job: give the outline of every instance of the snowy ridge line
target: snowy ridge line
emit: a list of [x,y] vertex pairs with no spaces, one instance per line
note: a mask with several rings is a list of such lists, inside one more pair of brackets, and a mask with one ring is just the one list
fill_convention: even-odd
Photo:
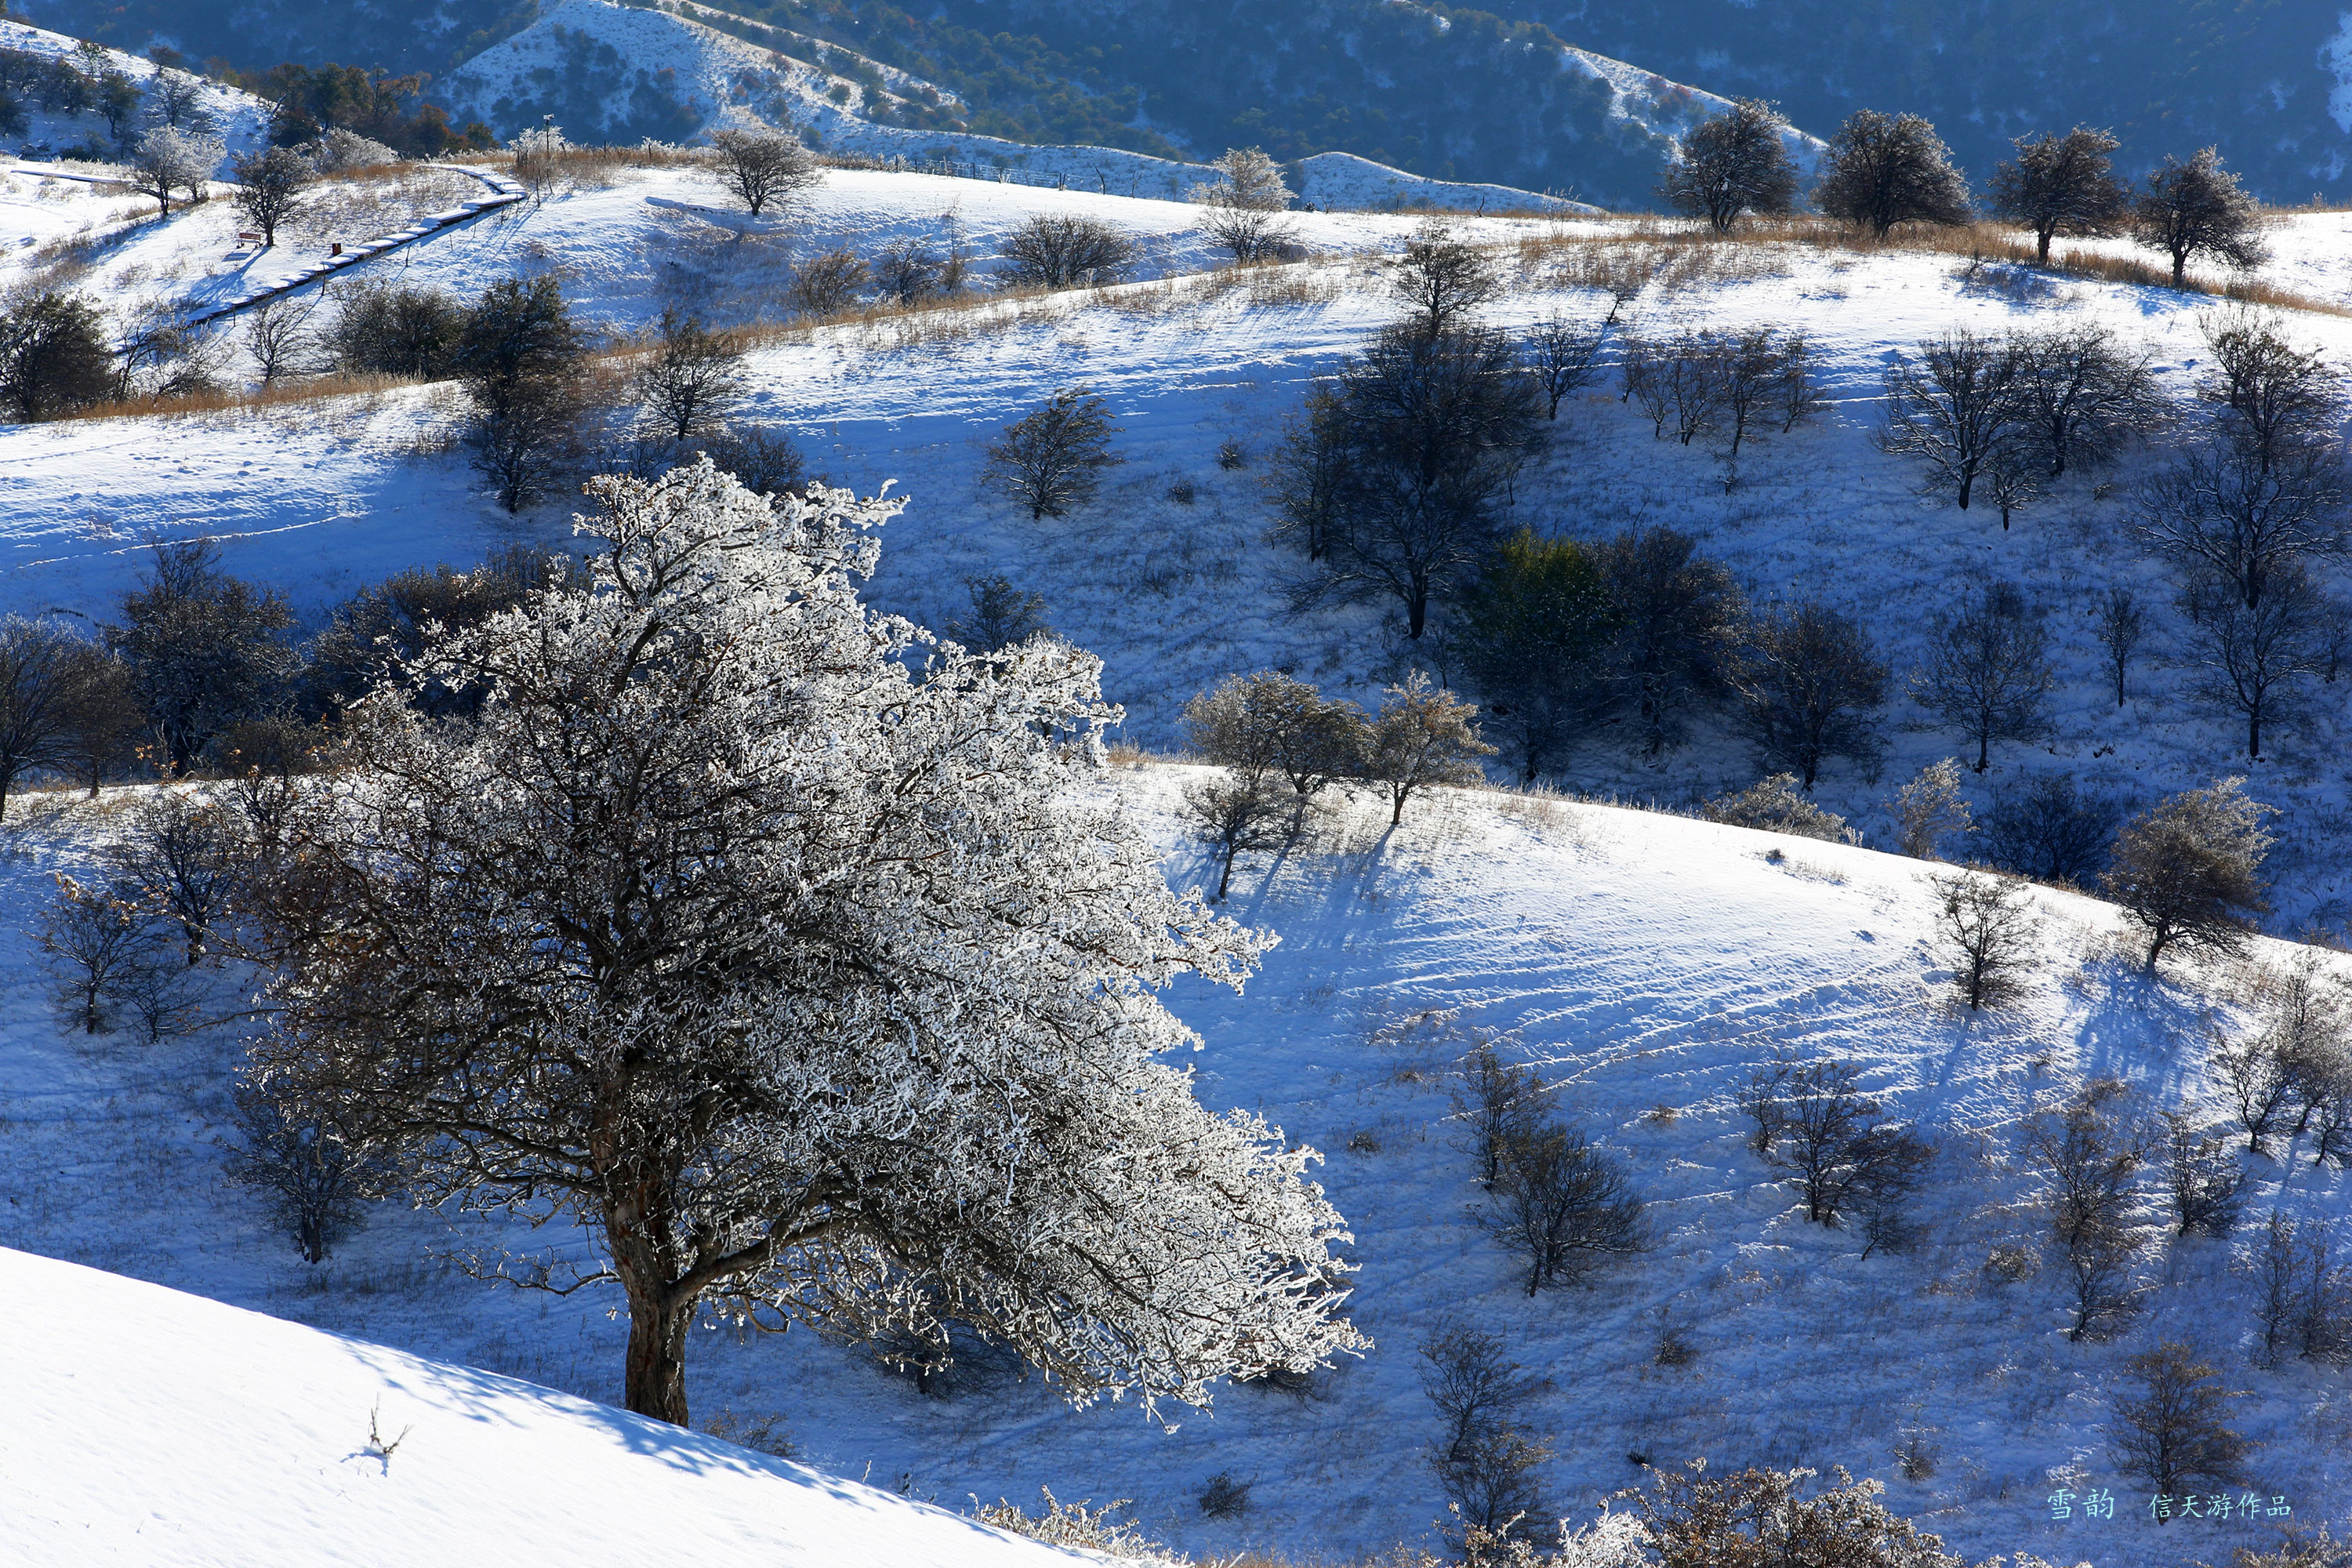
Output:
[[432,166],[464,174],[487,184],[494,194],[484,200],[465,203],[422,218],[411,226],[362,244],[296,273],[282,277],[271,285],[185,318],[184,324],[191,327],[205,325],[315,282],[323,281],[348,268],[474,221],[486,215],[526,199],[529,193],[508,178],[460,164],[435,163]]

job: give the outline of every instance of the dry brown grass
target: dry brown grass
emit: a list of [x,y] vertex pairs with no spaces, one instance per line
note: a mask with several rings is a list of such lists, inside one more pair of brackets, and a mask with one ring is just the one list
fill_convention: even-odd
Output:
[[378,397],[394,391],[424,384],[421,377],[336,374],[323,376],[284,380],[254,389],[205,388],[167,396],[140,397],[89,405],[59,416],[63,421],[232,413],[244,414],[359,396]]

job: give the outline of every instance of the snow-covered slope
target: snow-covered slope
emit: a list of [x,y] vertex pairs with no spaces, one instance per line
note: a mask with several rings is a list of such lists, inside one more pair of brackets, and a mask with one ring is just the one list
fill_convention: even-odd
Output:
[[[232,155],[266,142],[269,107],[249,93],[202,78],[198,103]],[[18,145],[61,153],[86,147],[111,148],[108,124],[95,110],[77,111],[26,103],[29,130],[8,145],[12,153]],[[75,56],[83,44],[76,37],[32,26],[21,21],[0,17],[0,47],[55,58]],[[161,68],[150,59],[110,47],[102,51],[102,61],[85,60],[86,68],[120,70],[145,92]]]
[[78,1266],[0,1248],[0,1339],[6,1342],[10,1413],[0,1424],[0,1558],[20,1568],[325,1568],[337,1564],[415,1568],[489,1561],[514,1567],[690,1562],[717,1568],[1051,1568],[1084,1561],[869,1487],[505,1376],[429,1360]]
[[[438,86],[464,119],[478,116],[507,135],[553,117],[574,141],[688,140],[728,126],[792,124],[822,151],[914,163],[978,165],[1103,193],[1174,199],[1218,176],[1207,166],[1103,147],[1039,146],[920,123],[929,110],[955,108],[955,95],[847,49],[693,5],[658,11],[597,0],[562,0],[530,26],[470,60]],[[1304,160],[1301,196],[1318,205],[1348,208],[1416,206],[1494,211],[1594,210],[1506,186],[1426,179],[1343,153]]]
[[[2018,1551],[2106,1568],[2174,1568],[2273,1538],[2270,1521],[2159,1530],[2107,1439],[2128,1356],[2180,1337],[2225,1365],[2237,1426],[2261,1443],[2248,1484],[2307,1524],[2352,1516],[2352,1405],[2340,1373],[2301,1363],[2270,1373],[2246,1362],[2252,1306],[2228,1243],[2173,1238],[2148,1247],[2142,1316],[2110,1342],[2070,1344],[2063,1269],[2008,1282],[1983,1268],[1995,1247],[2048,1251],[2042,1179],[2020,1151],[2019,1121],[2105,1076],[2127,1082],[2145,1105],[2218,1110],[2202,1058],[2203,1021],[2234,1022],[2225,969],[2140,976],[2105,904],[2037,890],[2040,964],[2014,1005],[1977,1016],[1958,1009],[1928,942],[1937,900],[1917,860],[1639,812],[1479,793],[1436,792],[1391,830],[1384,803],[1348,796],[1279,857],[1244,864],[1230,912],[1283,938],[1244,997],[1186,983],[1171,1002],[1206,1043],[1192,1061],[1204,1103],[1253,1108],[1328,1157],[1317,1173],[1355,1232],[1353,1317],[1375,1345],[1299,1393],[1231,1387],[1170,1434],[1122,1405],[1071,1414],[1037,1381],[982,1364],[931,1395],[819,1336],[698,1331],[688,1362],[697,1418],[774,1416],[809,1464],[926,1499],[1129,1499],[1144,1533],[1200,1557],[1255,1548],[1312,1563],[1434,1541],[1444,1508],[1425,1458],[1438,1424],[1422,1391],[1420,1346],[1449,1323],[1493,1331],[1543,1385],[1522,1418],[1555,1454],[1539,1474],[1551,1507],[1577,1521],[1651,1462],[1848,1466],[1971,1561]],[[200,1507],[215,1476],[234,1510],[447,1508],[415,1531],[459,1532],[494,1492],[527,1521],[568,1506],[591,1521],[710,1499],[711,1531],[758,1505],[775,1537],[881,1505],[839,1482],[802,1510],[802,1473],[509,1384],[174,1300],[215,1347],[196,1354],[152,1293],[14,1263],[0,1277],[37,1419],[0,1421],[0,1471],[57,1511],[121,1518],[110,1462],[82,1502],[48,1454],[166,1451],[163,1514]],[[489,1243],[581,1259],[577,1232],[506,1233],[469,1217],[384,1210],[321,1268],[303,1266],[217,1170],[231,1040],[136,1045],[62,1037],[38,996],[30,942],[13,922],[0,935],[0,1075],[13,1093],[0,1151],[0,1244],[88,1262],[345,1333],[611,1399],[624,1332],[593,1294],[558,1300],[470,1279],[428,1258]],[[1516,1264],[1476,1224],[1484,1200],[1448,1095],[1474,1028],[1557,1085],[1561,1109],[1633,1173],[1657,1240],[1583,1287],[1528,1297]],[[1748,1145],[1734,1095],[1750,1068],[1782,1052],[1853,1061],[1866,1090],[1939,1143],[1916,1252],[1863,1258],[1856,1232],[1814,1226]],[[2252,1215],[2345,1216],[2352,1173],[2313,1163],[2307,1138],[2252,1162]],[[26,911],[53,868],[80,866],[120,816],[117,803],[20,838],[29,857],[0,864],[0,900]],[[1178,886],[1213,874],[1173,810],[1191,769],[1149,765],[1106,780],[1164,841]],[[1217,1473],[1252,1483],[1246,1514],[1209,1520],[1196,1499]],[[2114,1490],[2115,1520],[2052,1519],[2048,1493]],[[897,1515],[919,1550],[827,1561],[927,1565],[931,1515]],[[415,1426],[387,1468],[364,1458],[367,1415],[380,1397],[386,1436]],[[258,1418],[180,1390],[232,1388]],[[21,1521],[0,1512],[0,1559]],[[655,1560],[701,1561],[683,1540]]]

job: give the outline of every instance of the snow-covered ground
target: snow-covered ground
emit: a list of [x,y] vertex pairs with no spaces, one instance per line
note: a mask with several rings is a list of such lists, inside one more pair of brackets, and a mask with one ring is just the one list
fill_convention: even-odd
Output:
[[[2103,1074],[2168,1103],[2211,1100],[2200,1057],[2208,1013],[2227,1018],[2225,974],[2144,981],[2111,947],[2111,910],[2045,891],[2047,968],[2013,1010],[1974,1021],[1952,1014],[1923,943],[1931,908],[1918,862],[1805,840],[1786,843],[1667,816],[1462,794],[1418,806],[1398,833],[1360,799],[1279,866],[1241,877],[1235,912],[1285,937],[1246,999],[1181,987],[1177,1010],[1206,1036],[1199,1086],[1211,1105],[1255,1107],[1329,1154],[1323,1179],[1357,1233],[1358,1317],[1379,1347],[1305,1397],[1242,1388],[1170,1436],[1120,1408],[1068,1415],[1035,1384],[1003,1379],[937,1400],[814,1336],[697,1335],[692,1391],[700,1415],[780,1418],[812,1464],[928,1499],[1132,1498],[1150,1533],[1196,1554],[1253,1545],[1339,1555],[1434,1536],[1416,1346],[1448,1318],[1493,1325],[1544,1376],[1554,1501],[1573,1514],[1641,1474],[1625,1456],[1850,1466],[1973,1557],[2019,1549],[2116,1568],[2224,1560],[2241,1535],[2157,1533],[2107,1456],[2105,1430],[2122,1359],[2165,1335],[2186,1335],[2225,1363],[2266,1494],[2343,1521],[2352,1418],[2341,1373],[2246,1364],[2247,1305],[2224,1247],[2194,1242],[2150,1253],[2151,1310],[2113,1344],[2067,1345],[2054,1277],[1999,1287],[1979,1273],[1990,1247],[2035,1237],[2015,1122]],[[998,571],[1044,595],[1055,626],[1103,656],[1132,741],[1170,747],[1181,702],[1225,673],[1277,665],[1362,700],[1422,658],[1381,605],[1289,614],[1279,588],[1297,564],[1265,542],[1265,461],[1300,392],[1398,314],[1374,262],[1409,219],[1300,214],[1316,262],[1213,276],[1185,205],[903,174],[834,173],[790,220],[747,226],[691,171],[567,192],[406,250],[385,272],[471,296],[509,272],[552,269],[587,317],[635,331],[669,302],[757,322],[797,255],[915,234],[986,255],[1028,212],[1087,210],[1147,241],[1150,279],[1123,288],[760,337],[745,416],[791,429],[816,471],[866,490],[893,479],[915,502],[886,532],[874,600],[936,626],[965,610],[965,580]],[[2126,534],[2137,453],[2018,515],[1956,510],[1870,443],[1888,358],[1946,329],[2102,323],[2144,349],[2176,395],[2199,374],[2209,298],[2043,278],[1940,256],[1784,247],[1704,249],[1643,294],[1637,322],[1789,324],[1813,342],[1831,406],[1816,424],[1742,451],[1735,486],[1713,452],[1664,441],[1604,384],[1563,408],[1553,449],[1517,487],[1521,518],[1585,538],[1644,521],[1690,530],[1758,598],[1813,594],[1861,617],[1900,672],[1916,661],[1927,622],[1980,578],[2016,581],[2049,626],[2061,659],[2056,735],[2046,748],[1998,747],[1975,800],[2051,771],[2139,802],[2237,770],[2281,813],[2273,930],[2344,929],[2348,831],[2340,686],[2321,686],[2263,763],[2246,767],[2234,722],[2190,699],[2168,576]],[[1,1245],[92,1264],[406,1350],[611,1399],[621,1337],[604,1301],[507,1294],[428,1259],[469,1239],[439,1216],[388,1213],[321,1269],[303,1268],[217,1174],[230,1038],[159,1047],[61,1039],[43,1004],[24,926],[56,869],[85,858],[104,817],[29,837],[0,871]],[[228,569],[285,588],[306,616],[397,568],[565,535],[564,503],[508,519],[447,447],[454,393],[427,386],[234,414],[67,422],[0,431],[0,608],[107,615],[153,537],[220,537]],[[1528,1300],[1471,1217],[1479,1194],[1446,1117],[1445,1057],[1379,1045],[1383,1027],[1433,1005],[1509,1029],[1659,1206],[1661,1245],[1590,1289]],[[1728,1095],[1745,1068],[1781,1047],[1853,1058],[1874,1089],[1945,1142],[1922,1252],[1861,1261],[1853,1237],[1805,1226],[1742,1142]],[[1124,459],[1097,500],[1043,523],[978,489],[978,442],[1062,385],[1109,398]],[[68,282],[116,301],[215,286],[222,203],[95,254]],[[1463,231],[1526,244],[1487,319],[1505,327],[1602,306],[1560,274],[1580,244],[1652,245],[1605,225],[1486,219]],[[1604,737],[1561,769],[1570,788],[1675,798],[1753,781],[1753,757],[1706,725],[1658,764]],[[1885,840],[1885,799],[1920,765],[1958,749],[1897,696],[1883,775],[1832,769],[1819,797]],[[2137,587],[2160,623],[2120,712],[2097,675],[2089,606],[2110,582]],[[2343,1215],[2345,1179],[2299,1150],[2256,1168],[2253,1209]],[[1168,809],[1181,772],[1155,766],[1118,779],[1165,833],[1180,882],[1207,876]],[[2052,1522],[2042,1498],[2067,1477],[2116,1489],[2116,1521]],[[1254,1482],[1250,1515],[1207,1521],[1195,1500],[1218,1470]],[[2352,362],[2352,319],[2311,312],[2289,331]],[[1940,1455],[1933,1476],[1903,1480],[1891,1450],[1914,1431]],[[1654,1363],[1668,1325],[1700,1350],[1682,1369]],[[2336,216],[2310,215],[2315,257]]]
[[12,1415],[0,1428],[0,1467],[8,1498],[0,1546],[19,1568],[149,1568],[234,1563],[240,1568],[298,1568],[494,1561],[518,1565],[677,1562],[812,1568],[870,1562],[902,1568],[1064,1568],[1082,1560],[850,1480],[507,1377],[419,1357],[67,1263],[0,1248],[0,1322],[9,1345]]
[[[249,93],[201,77],[196,96],[199,109],[231,155],[264,143],[269,107]],[[109,146],[111,137],[105,119],[95,111],[53,110],[27,101],[28,131],[7,143],[5,151],[46,147],[58,153],[85,145]],[[0,47],[52,58],[74,56],[83,40],[0,16]],[[149,58],[110,48],[103,50],[103,68],[123,73],[146,93],[162,68]]]
[[[1449,1321],[1488,1328],[1549,1384],[1527,1418],[1557,1453],[1543,1473],[1553,1506],[1575,1520],[1654,1462],[1844,1466],[1887,1481],[1890,1504],[1975,1560],[2019,1549],[2111,1568],[2169,1568],[2270,1539],[2270,1521],[2153,1526],[2144,1487],[2117,1470],[2105,1435],[2125,1359],[2164,1337],[2187,1337],[2224,1366],[2240,1426],[2260,1441],[2252,1486],[2307,1523],[2352,1515],[2352,1399],[2339,1372],[2247,1363],[2251,1306],[2226,1245],[2191,1239],[2150,1247],[2146,1312],[2112,1342],[2070,1344],[2060,1271],[2006,1285],[1982,1271],[1994,1246],[2047,1247],[2017,1123],[2097,1076],[2123,1079],[2150,1104],[2214,1106],[2200,1044],[2229,975],[2182,971],[2154,984],[2116,946],[2114,911],[2084,898],[2037,892],[2043,965],[2011,1008],[1968,1016],[1926,948],[1934,901],[1918,861],[1652,814],[1480,793],[1439,793],[1390,831],[1384,805],[1352,797],[1289,854],[1237,876],[1232,913],[1283,939],[1244,997],[1182,984],[1171,1001],[1206,1042],[1194,1063],[1206,1104],[1253,1108],[1328,1156],[1318,1174],[1355,1231],[1353,1316],[1376,1346],[1299,1394],[1231,1388],[1170,1434],[1120,1405],[1070,1415],[1034,1381],[979,1376],[937,1399],[815,1335],[697,1334],[688,1368],[698,1420],[774,1418],[811,1466],[927,1500],[1131,1499],[1145,1533],[1197,1555],[1259,1546],[1326,1561],[1433,1536],[1443,1509],[1424,1457],[1435,1421],[1419,1385],[1419,1345]],[[32,981],[30,942],[14,928],[0,935],[0,1076],[13,1089],[0,1150],[0,1245],[87,1263],[383,1344],[611,1400],[623,1334],[604,1298],[553,1299],[467,1279],[432,1257],[500,1237],[479,1223],[391,1209],[320,1268],[304,1267],[217,1173],[229,1040],[154,1047],[62,1037]],[[1515,1031],[1503,1047],[1559,1085],[1563,1108],[1635,1173],[1659,1239],[1586,1288],[1527,1297],[1516,1267],[1474,1224],[1481,1197],[1447,1091],[1464,1038],[1408,1026],[1427,1009],[1458,1009],[1460,1027]],[[1916,1253],[1860,1259],[1856,1235],[1811,1226],[1748,1147],[1731,1096],[1748,1068],[1782,1049],[1857,1062],[1866,1089],[1940,1142]],[[300,1410],[305,1497],[400,1496],[487,1456],[497,1431],[454,1431],[457,1382],[337,1342],[302,1339],[245,1381],[258,1406]],[[2343,1215],[2348,1180],[2297,1144],[2253,1165],[2252,1214]],[[140,1315],[57,1310],[53,1295],[9,1290],[87,1357],[201,1362],[146,1342]],[[18,910],[108,829],[104,817],[31,832],[0,887]],[[1154,764],[1108,780],[1165,837],[1179,885],[1210,876],[1171,811],[1187,770]],[[527,1425],[567,1424],[566,1443],[618,1448],[636,1428],[622,1417],[533,1405]],[[387,1420],[417,1427],[384,1475],[351,1460],[379,1389]],[[2053,1521],[2045,1498],[2057,1488],[2114,1491],[2116,1519]],[[1195,1500],[1219,1471],[1252,1484],[1246,1516],[1208,1521]],[[191,1449],[222,1443],[201,1424],[150,1413],[151,1426]],[[1911,1437],[1934,1472],[1906,1480],[1892,1455]],[[1696,1352],[1687,1365],[1657,1363],[1669,1329]],[[511,1245],[570,1252],[578,1237],[525,1233]],[[239,1381],[216,1357],[184,1375]]]
[[[1113,290],[775,336],[751,357],[749,416],[792,429],[816,471],[866,489],[894,479],[917,502],[892,534],[877,594],[934,626],[963,611],[966,578],[1001,571],[1045,595],[1055,626],[1105,656],[1137,742],[1168,747],[1181,701],[1230,670],[1280,665],[1365,700],[1417,658],[1381,605],[1290,615],[1279,585],[1298,565],[1265,542],[1265,460],[1302,390],[1397,315],[1372,259],[1411,230],[1412,219],[1373,215],[1297,214],[1322,260],[1260,274],[1201,273],[1213,262],[1188,205],[909,174],[832,171],[798,215],[755,226],[726,209],[706,174],[667,168],[566,194],[415,246],[373,268],[471,297],[501,275],[554,268],[583,315],[620,331],[640,331],[668,303],[735,322],[773,315],[793,258],[841,243],[870,252],[893,237],[962,246],[984,270],[1000,237],[1034,211],[1091,211],[1139,237],[1152,280]],[[1933,254],[1759,246],[1694,250],[1710,265],[1652,286],[1634,309],[1644,331],[1693,322],[1788,324],[1810,335],[1831,407],[1814,426],[1748,446],[1735,476],[1708,447],[1664,441],[1604,383],[1563,408],[1550,455],[1519,485],[1518,516],[1536,528],[1591,537],[1660,521],[1696,533],[1755,598],[1815,595],[1861,617],[1901,674],[1916,663],[1927,626],[1979,579],[2015,581],[2046,618],[2060,662],[2055,737],[2044,747],[1996,746],[1993,771],[1969,783],[1978,806],[2041,771],[2068,771],[2091,788],[2137,803],[2238,770],[2282,813],[2274,930],[2341,930],[2352,917],[2340,688],[2314,680],[2261,763],[2246,763],[2237,721],[2192,697],[2170,574],[2129,539],[2130,487],[2154,453],[2074,480],[2000,529],[1999,512],[1913,493],[1917,471],[1871,446],[1888,360],[1956,324],[1988,331],[2096,321],[2148,353],[2166,389],[2186,398],[2200,371],[2212,297],[2058,279]],[[562,505],[514,520],[487,506],[446,444],[450,394],[430,387],[237,416],[69,423],[11,432],[1,482],[0,600],[100,612],[136,574],[148,533],[222,535],[233,567],[279,582],[313,615],[359,584],[417,562],[471,560],[501,537],[561,538]],[[978,491],[979,442],[1061,385],[1098,389],[1118,416],[1120,467],[1098,502],[1040,524]],[[227,216],[214,203],[98,256],[79,281],[114,300],[231,288]],[[1515,288],[1486,311],[1499,325],[1602,308],[1558,270],[1587,241],[1633,252],[1650,243],[1599,221],[1484,218],[1457,226],[1474,238],[1525,241]],[[1563,765],[1560,781],[1581,790],[1678,799],[1751,782],[1754,759],[1727,734],[1703,724],[1690,747],[1651,763],[1606,735]],[[1834,768],[1821,786],[1825,803],[1877,833],[1895,786],[1959,742],[1926,730],[1897,683],[1882,774]],[[2121,711],[2100,678],[2092,606],[2112,583],[2134,586],[2158,620]],[[2290,318],[2290,333],[2352,361],[2352,318],[2313,312]],[[2305,215],[2286,234],[2321,255],[2336,215]],[[392,187],[364,186],[390,215],[406,209]],[[1229,441],[1244,466],[1218,466]]]

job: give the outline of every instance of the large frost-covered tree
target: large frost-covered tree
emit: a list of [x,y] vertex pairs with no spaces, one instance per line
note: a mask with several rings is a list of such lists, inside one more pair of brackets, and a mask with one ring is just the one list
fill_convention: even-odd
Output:
[[701,1310],[944,1342],[950,1321],[1013,1346],[1081,1403],[1104,1395],[1205,1404],[1214,1379],[1308,1368],[1362,1342],[1340,1314],[1342,1222],[1274,1131],[1251,1113],[1210,1114],[1163,1055],[1196,1042],[1154,994],[1182,971],[1238,987],[1268,941],[1169,890],[1143,832],[1081,791],[1117,710],[1099,700],[1097,661],[1055,640],[916,659],[925,634],[861,605],[855,586],[877,558],[866,532],[898,506],[822,489],[762,501],[706,462],[655,480],[598,479],[585,580],[534,590],[517,609],[429,637],[411,677],[490,691],[475,724],[437,724],[398,699],[362,704],[352,718],[352,766],[310,801],[262,899],[282,1012],[254,1054],[257,1086],[364,1143],[396,1152],[419,1199],[583,1225],[597,1240],[598,1268],[507,1262],[506,1273],[554,1289],[617,1282],[628,1307],[627,1406],[683,1424],[686,1335]]

